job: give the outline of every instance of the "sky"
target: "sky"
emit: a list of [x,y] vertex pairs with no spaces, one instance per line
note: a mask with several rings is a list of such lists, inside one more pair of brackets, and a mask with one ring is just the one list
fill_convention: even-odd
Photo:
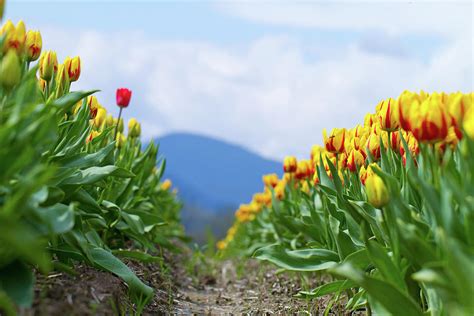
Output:
[[396,97],[404,90],[447,91],[474,91],[473,19],[474,9],[471,1],[180,1],[37,1],[7,0],[5,16],[15,22],[22,18],[29,29],[40,29],[43,39],[43,49],[57,50],[60,61],[67,56],[80,55],[82,62],[81,78],[71,89],[102,89],[98,96],[101,104],[116,115],[115,90],[118,86],[133,89],[132,103],[125,111],[125,118],[136,117],[142,124],[143,137],[147,140],[174,132],[190,132],[206,135],[241,145],[265,157],[279,160],[288,154],[306,158],[312,145],[322,143],[322,128],[351,127],[362,122],[365,113],[372,112],[379,101],[389,97]]

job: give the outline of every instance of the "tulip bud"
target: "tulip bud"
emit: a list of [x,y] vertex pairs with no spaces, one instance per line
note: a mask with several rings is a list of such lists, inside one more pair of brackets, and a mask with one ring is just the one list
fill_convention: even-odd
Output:
[[290,156],[288,156],[284,158],[283,168],[285,173],[292,173],[296,172],[297,168],[297,161],[296,157]]
[[21,67],[19,58],[15,51],[11,50],[0,60],[0,84],[7,89],[11,89],[20,82],[21,78]]
[[277,174],[273,173],[273,174],[264,175],[262,178],[264,185],[268,188],[273,188],[277,185],[279,180]]
[[77,56],[73,58],[67,57],[64,62],[66,68],[69,76],[70,82],[74,82],[78,80],[81,72],[81,63],[80,58],[81,57]]
[[28,31],[26,35],[25,52],[27,61],[30,62],[34,61],[38,59],[41,53],[42,47],[42,40],[41,33],[38,31],[30,31],[32,30]]
[[389,202],[390,198],[388,190],[382,178],[375,173],[369,176],[368,176],[365,182],[366,194],[367,194],[368,202],[378,209],[384,206]]
[[131,98],[132,92],[132,91],[126,88],[118,88],[116,92],[116,102],[119,107],[128,107]]
[[344,152],[345,146],[344,148],[346,128],[339,129],[341,128],[334,128],[334,130],[333,128],[329,137],[327,135],[327,131],[325,128],[323,131],[323,138],[326,150],[333,153],[340,153]]
[[97,114],[94,119],[94,125],[96,128],[100,128],[103,124],[106,119],[107,113],[105,109],[101,107],[99,107],[97,111]]
[[57,71],[58,66],[57,55],[56,57],[56,52],[52,51],[46,51],[41,55],[39,63],[39,69],[40,77],[48,82],[50,81],[52,77],[54,72]]
[[125,135],[124,135],[120,132],[118,132],[116,138],[116,147],[118,148],[122,148],[126,141],[126,139]]
[[105,123],[106,127],[110,127],[114,126],[114,119],[112,115],[110,114],[108,115],[107,115]]
[[141,133],[141,127],[140,125],[135,118],[131,118],[128,123],[128,136],[133,138],[135,137],[139,137]]
[[68,92],[69,86],[69,78],[64,64],[60,64],[56,73],[56,89],[55,98],[59,98]]

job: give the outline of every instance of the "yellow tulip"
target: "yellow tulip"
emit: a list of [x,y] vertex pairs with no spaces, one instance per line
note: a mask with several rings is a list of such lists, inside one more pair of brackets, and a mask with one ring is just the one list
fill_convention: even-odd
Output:
[[141,127],[137,120],[135,118],[131,118],[128,123],[128,136],[133,138],[135,137],[139,137],[141,133]]
[[58,69],[56,73],[56,92],[55,97],[58,98],[62,96],[69,91],[69,80],[68,76],[67,71],[64,64],[62,64],[58,66]]
[[365,185],[368,202],[378,209],[389,203],[390,197],[388,190],[382,178],[375,173],[368,176],[366,180]]
[[94,119],[94,125],[97,129],[98,128],[102,127],[103,124],[106,119],[107,115],[105,108],[101,107],[99,107],[97,111],[97,114]]
[[171,188],[172,184],[171,180],[167,179],[161,184],[161,189],[165,191],[169,190]]

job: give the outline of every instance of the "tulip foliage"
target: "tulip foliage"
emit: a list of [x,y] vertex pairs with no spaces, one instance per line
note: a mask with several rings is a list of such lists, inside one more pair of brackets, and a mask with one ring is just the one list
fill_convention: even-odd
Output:
[[332,281],[312,290],[299,292],[298,297],[313,298],[333,293],[335,299],[346,295],[346,309],[351,310],[369,309],[374,313],[384,315],[474,315],[474,176],[474,93],[417,93],[405,91],[396,99],[390,98],[379,103],[374,114],[366,114],[363,124],[351,129],[335,129],[329,134],[324,132],[324,146],[314,146],[309,160],[298,160],[287,157],[284,162],[284,176],[279,180],[276,175],[264,177],[264,192],[255,195],[251,203],[242,205],[236,213],[236,220],[225,238],[216,245],[226,254],[243,254],[268,261],[284,269],[303,273],[323,271],[333,276]]
[[[152,143],[143,148],[140,139],[141,128],[135,119],[130,122],[128,136],[124,133],[123,121],[115,119],[100,105],[93,91],[71,91],[71,84],[80,78],[80,58],[67,58],[63,64],[58,64],[54,51],[43,51],[39,31],[26,36],[23,21],[15,27],[9,20],[1,30],[0,41],[0,276],[0,311],[15,313],[16,306],[30,306],[33,298],[34,269],[44,273],[56,268],[65,271],[72,271],[75,263],[80,262],[114,274],[124,280],[138,312],[153,295],[153,290],[139,279],[120,259],[128,257],[149,262],[163,260],[153,254],[159,253],[156,246],[171,247],[170,238],[181,238],[183,234],[179,219],[179,204],[170,188],[170,182],[160,180],[166,163],[157,157],[158,147]],[[119,133],[114,140],[115,129]],[[29,64],[39,59],[38,64]]]

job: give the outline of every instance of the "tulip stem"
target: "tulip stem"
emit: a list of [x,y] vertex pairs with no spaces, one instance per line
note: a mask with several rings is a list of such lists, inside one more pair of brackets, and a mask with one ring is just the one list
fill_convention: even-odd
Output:
[[120,107],[119,114],[116,127],[115,128],[114,140],[116,140],[118,132],[118,126],[119,126],[122,113],[122,111],[123,107]]

